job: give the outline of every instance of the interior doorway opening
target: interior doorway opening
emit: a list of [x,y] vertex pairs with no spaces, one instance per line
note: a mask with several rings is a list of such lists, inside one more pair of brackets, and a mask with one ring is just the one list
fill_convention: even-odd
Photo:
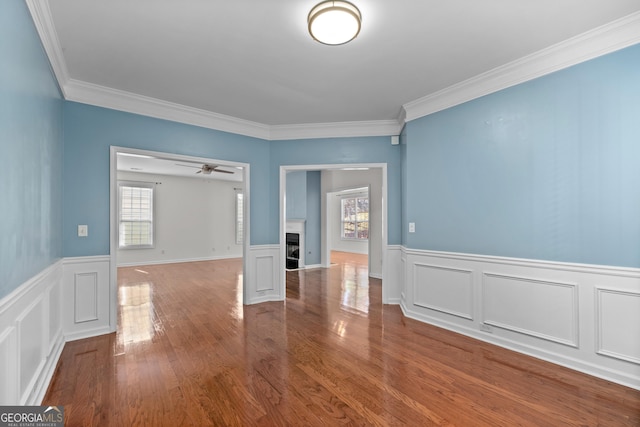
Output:
[[[143,217],[139,216],[141,203],[136,197],[132,217],[123,218],[120,207],[123,202],[122,189],[118,179],[119,175],[128,179],[129,188],[162,186],[162,180],[156,177],[166,176],[165,188],[168,181],[178,186],[185,182],[192,182],[195,187],[216,187],[218,181],[226,181],[222,187],[233,193],[229,196],[228,207],[234,211],[228,215],[233,224],[226,224],[236,233],[217,246],[210,241],[199,242],[204,246],[196,256],[188,243],[189,237],[185,233],[181,236],[183,241],[172,254],[165,253],[168,249],[156,244],[157,239],[151,239],[143,242],[144,251],[139,251],[138,258],[127,255],[127,264],[158,264],[176,262],[186,262],[228,257],[242,257],[242,286],[243,302],[246,303],[246,261],[250,243],[249,165],[245,163],[112,146],[110,156],[110,329],[116,331],[118,319],[118,268],[121,263],[122,251],[123,230],[132,229],[133,242],[137,244],[138,232],[150,219],[148,215]],[[200,227],[193,233],[208,232],[207,222],[215,220],[207,215],[202,215],[204,202],[215,205],[215,200],[199,200],[193,188],[184,188],[183,193],[194,193],[192,203],[170,207],[191,217],[198,218],[198,221],[181,221],[179,227],[171,224],[165,232],[176,232],[175,227],[184,231],[189,227]],[[167,203],[164,204],[165,218],[175,216],[176,212],[166,212]],[[155,229],[157,221],[153,221],[150,230],[156,235],[159,230]],[[151,208],[149,212],[153,217],[157,208]],[[148,175],[141,174],[139,169],[146,171]],[[181,193],[178,188],[174,193]]]
[[[286,283],[287,257],[287,234],[290,230],[292,221],[301,221],[305,231],[305,239],[301,238],[300,246],[305,246],[302,258],[306,260],[313,259],[312,263],[304,262],[301,268],[327,268],[331,267],[332,231],[337,232],[336,220],[330,220],[331,216],[340,215],[339,211],[340,203],[335,194],[356,190],[366,193],[372,205],[366,231],[368,235],[363,252],[368,256],[369,272],[370,277],[382,279],[386,268],[384,261],[387,243],[387,165],[383,163],[370,164],[308,165],[281,166],[280,171],[280,268],[280,282],[284,292]],[[315,231],[304,218],[295,218],[291,216],[291,200],[304,203],[298,194],[291,194],[290,178],[300,182],[299,176],[292,175],[300,172],[321,173],[319,196],[321,217],[317,232],[317,243],[311,236]],[[320,257],[312,258],[314,247],[319,253]],[[383,294],[385,285],[383,280]]]

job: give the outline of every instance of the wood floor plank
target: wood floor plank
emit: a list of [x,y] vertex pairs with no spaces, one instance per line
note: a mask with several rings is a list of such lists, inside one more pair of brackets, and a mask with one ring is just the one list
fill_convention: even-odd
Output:
[[334,252],[330,269],[287,271],[287,302],[242,306],[242,259],[119,268],[118,273],[119,295],[119,324],[117,333],[66,343],[43,404],[65,405],[65,426],[326,426],[330,425],[501,426],[640,426],[640,392],[403,317],[400,307],[382,305],[380,280],[368,277],[366,256]]

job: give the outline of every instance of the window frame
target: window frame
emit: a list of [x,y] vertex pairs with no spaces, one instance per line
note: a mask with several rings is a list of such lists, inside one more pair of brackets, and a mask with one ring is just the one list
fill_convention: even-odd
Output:
[[238,245],[242,245],[244,242],[245,229],[244,212],[245,196],[242,188],[236,188],[234,197],[235,213],[235,243]]
[[[154,249],[156,240],[156,217],[155,213],[156,203],[156,188],[155,183],[149,182],[118,180],[118,195],[117,204],[118,250],[124,250],[147,249]],[[150,205],[150,219],[147,221],[122,221],[122,191],[123,187],[138,188],[147,189],[151,190]],[[123,245],[121,229],[123,222],[134,222],[145,223],[150,222],[150,237],[151,243],[147,244],[135,244]]]
[[[351,194],[340,196],[340,234],[341,240],[350,241],[359,241],[363,242],[369,240],[370,209],[370,201],[368,193],[362,193],[358,194]],[[354,221],[345,221],[345,212],[344,208],[345,200],[350,200],[354,200],[355,208],[356,208]],[[358,221],[358,199],[367,199],[367,221]],[[345,224],[354,222],[354,230],[353,232],[355,237],[351,237],[345,236]],[[359,224],[367,222],[367,237],[358,237]]]

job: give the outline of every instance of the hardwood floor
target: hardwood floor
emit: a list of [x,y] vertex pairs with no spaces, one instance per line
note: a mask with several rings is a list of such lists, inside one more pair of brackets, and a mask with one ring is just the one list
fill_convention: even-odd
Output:
[[43,405],[65,405],[65,426],[127,426],[131,425],[214,426],[446,425],[455,426],[640,426],[640,392],[402,317],[400,307],[381,305],[381,280],[367,278],[366,257],[334,252],[332,268],[287,272],[287,302],[242,307],[242,260],[231,260],[119,268],[119,330],[113,334],[67,343]]

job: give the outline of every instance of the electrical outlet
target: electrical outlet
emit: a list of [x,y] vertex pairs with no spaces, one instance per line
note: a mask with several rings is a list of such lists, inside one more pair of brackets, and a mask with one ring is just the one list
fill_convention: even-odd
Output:
[[415,224],[414,222],[410,222],[409,225],[409,233],[415,233]]

